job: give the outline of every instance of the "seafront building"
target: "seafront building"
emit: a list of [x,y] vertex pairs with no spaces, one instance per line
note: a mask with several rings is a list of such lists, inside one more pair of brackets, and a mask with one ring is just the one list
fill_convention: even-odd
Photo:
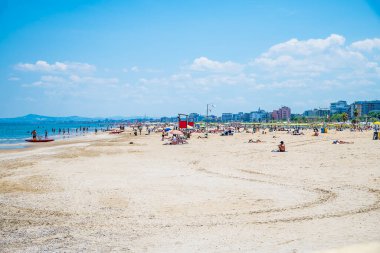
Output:
[[290,120],[291,114],[291,110],[290,108],[286,106],[283,106],[277,110],[273,110],[272,115],[272,119],[275,120]]
[[349,114],[351,118],[354,118],[355,116],[355,111],[359,112],[358,113],[358,117],[367,116],[370,112],[375,111],[380,111],[380,100],[374,100],[372,101],[357,101],[351,104],[349,110]]
[[327,108],[318,108],[320,109],[306,110],[303,114],[303,116],[307,118],[325,118],[329,116],[331,110]]
[[[206,120],[206,116],[194,112],[189,114],[189,120],[197,122],[203,121],[214,122],[267,122],[272,120],[277,121],[288,121],[293,117],[303,117],[312,119],[327,118],[335,114],[347,113],[349,118],[351,119],[355,118],[355,113],[357,110],[357,117],[366,117],[371,112],[380,111],[380,100],[366,101],[357,101],[349,105],[346,100],[339,100],[339,101],[330,103],[330,108],[318,108],[307,110],[302,114],[291,114],[291,110],[288,106],[283,106],[279,109],[268,112],[260,108],[255,111],[247,112],[240,112],[236,113],[226,112],[222,113],[221,116],[209,115]],[[162,117],[156,121],[167,123],[176,122],[179,118],[177,117]]]
[[243,117],[244,113],[242,112],[240,112],[236,114],[233,114],[233,121],[242,121],[243,119]]
[[222,113],[221,121],[224,122],[229,122],[233,121],[233,114],[231,113]]
[[346,101],[341,100],[341,101],[334,102],[330,104],[330,113],[331,115],[341,113],[347,113],[350,119],[355,118],[355,111],[357,111],[357,116],[359,117],[363,117],[367,116],[370,112],[375,111],[380,111],[380,100],[366,101],[356,101],[353,103],[349,105]]
[[189,115],[189,119],[191,119],[195,122],[199,122],[204,120],[205,118],[206,117],[197,113],[190,113]]
[[161,123],[168,123],[177,122],[178,120],[178,116],[176,117],[161,117],[160,120]]
[[341,100],[341,101],[334,102],[330,104],[330,114],[336,114],[347,113],[349,111],[350,107],[350,105],[348,105],[346,101]]
[[268,113],[260,108],[256,111],[251,112],[251,121],[254,122],[263,122],[267,120],[268,118]]
[[230,122],[234,121],[235,122],[239,121],[246,122],[264,122],[268,120],[268,114],[266,111],[259,108],[257,111],[253,111],[249,113],[246,113],[240,112],[236,114],[230,113],[222,113],[222,115],[220,119],[221,122]]

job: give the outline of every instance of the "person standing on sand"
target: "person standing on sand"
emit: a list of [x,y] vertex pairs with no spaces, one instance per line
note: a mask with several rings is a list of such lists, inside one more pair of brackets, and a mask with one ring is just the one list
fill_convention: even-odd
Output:
[[373,136],[373,140],[378,140],[379,138],[378,130],[378,126],[376,125],[375,124]]
[[165,135],[165,131],[163,129],[162,134],[162,141],[164,141]]

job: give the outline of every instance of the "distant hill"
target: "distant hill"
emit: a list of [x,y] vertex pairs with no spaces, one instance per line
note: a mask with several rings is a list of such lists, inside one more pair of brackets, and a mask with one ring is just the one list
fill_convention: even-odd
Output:
[[45,122],[79,122],[100,121],[104,121],[108,120],[113,121],[117,120],[118,121],[129,120],[138,119],[142,119],[145,117],[141,116],[126,117],[120,116],[114,116],[105,118],[99,117],[92,118],[86,117],[75,116],[59,117],[46,116],[34,114],[29,114],[24,116],[12,118],[0,118],[0,122],[5,123],[18,123],[25,122],[23,123]]

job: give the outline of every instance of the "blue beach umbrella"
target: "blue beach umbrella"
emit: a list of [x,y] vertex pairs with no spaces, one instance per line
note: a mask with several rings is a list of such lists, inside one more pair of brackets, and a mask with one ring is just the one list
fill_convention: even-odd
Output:
[[165,132],[170,131],[172,129],[168,127],[169,128],[165,128]]

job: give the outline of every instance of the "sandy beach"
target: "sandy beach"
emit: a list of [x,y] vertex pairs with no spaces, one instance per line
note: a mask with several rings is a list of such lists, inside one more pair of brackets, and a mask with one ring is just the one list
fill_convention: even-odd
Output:
[[[266,134],[237,133],[233,136],[210,135],[210,139],[197,139],[195,133],[186,145],[164,146],[159,133],[133,137],[129,132],[114,136],[106,134],[40,145],[22,150],[0,150],[0,252],[39,252],[43,251],[66,252],[111,251],[146,252],[318,252],[360,244],[368,248],[366,252],[379,252],[380,232],[380,175],[379,158],[380,142],[371,140],[372,132],[337,132],[333,131],[313,138],[310,131],[300,136],[293,136],[284,132]],[[281,139],[285,142],[288,152],[282,153],[271,153]],[[336,139],[351,141],[355,144],[339,145],[331,144]],[[250,138],[259,139],[264,143],[247,143]]]

